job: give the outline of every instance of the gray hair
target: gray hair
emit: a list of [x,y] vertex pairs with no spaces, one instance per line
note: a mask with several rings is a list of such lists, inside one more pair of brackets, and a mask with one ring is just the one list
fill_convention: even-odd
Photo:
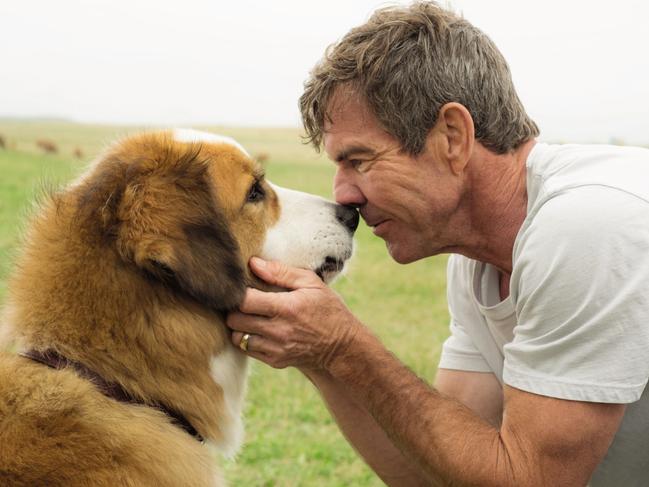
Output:
[[538,127],[529,117],[515,91],[507,63],[492,41],[483,33],[464,19],[432,2],[416,2],[408,6],[395,6],[377,10],[366,23],[353,29],[338,42],[328,47],[323,58],[311,72],[299,103],[307,140],[319,150],[323,140],[325,120],[329,120],[328,105],[336,87],[350,83],[366,102],[385,130],[399,140],[403,150],[415,155],[423,150],[426,137],[436,122],[440,110],[446,103],[457,102],[465,106],[473,118],[476,139],[488,149],[500,154],[509,152],[539,134]]

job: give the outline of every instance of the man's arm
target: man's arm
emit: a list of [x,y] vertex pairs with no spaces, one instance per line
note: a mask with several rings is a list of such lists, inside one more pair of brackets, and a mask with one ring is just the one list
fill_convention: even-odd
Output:
[[[358,453],[386,484],[392,487],[412,487],[420,485],[430,485],[431,480],[426,478],[422,470],[399,451],[370,414],[360,405],[351,400],[344,384],[335,381],[327,374],[305,370],[305,374],[317,388],[343,434]],[[494,375],[489,373],[470,372],[444,369],[439,369],[436,378],[435,387],[440,392],[463,403],[479,416],[495,425],[499,425],[502,417],[502,387]]]
[[357,334],[344,353],[336,356],[330,366],[332,375],[347,384],[355,399],[364,405],[399,449],[419,464],[423,471],[443,485],[518,486],[585,486],[610,445],[622,419],[625,409],[623,405],[569,401],[536,395],[505,386],[503,423],[500,429],[493,426],[462,404],[447,398],[425,384],[404,366],[370,334]]
[[434,387],[437,391],[464,404],[477,415],[495,427],[499,428],[502,422],[503,404],[503,387],[493,373],[464,371],[440,368],[437,372]]
[[317,388],[344,436],[373,471],[390,487],[405,487],[428,486],[432,483],[416,464],[405,458],[370,414],[360,405],[353,401],[343,384],[332,379],[328,374],[310,371],[305,371],[305,375],[310,379]]
[[343,384],[350,400],[368,412],[403,456],[418,466],[426,476],[444,485],[517,486],[572,486],[585,485],[610,445],[624,414],[624,405],[569,401],[540,396],[505,386],[502,425],[499,429],[461,403],[445,396],[421,380],[400,362],[351,314],[342,301],[311,272],[289,268],[278,263],[267,263],[264,267],[251,260],[251,267],[264,281],[295,291],[283,293],[267,293],[250,289],[241,307],[242,313],[231,313],[227,322],[234,331],[232,341],[238,344],[243,332],[253,334],[249,342],[248,354],[275,367],[293,366],[330,375],[334,383]]

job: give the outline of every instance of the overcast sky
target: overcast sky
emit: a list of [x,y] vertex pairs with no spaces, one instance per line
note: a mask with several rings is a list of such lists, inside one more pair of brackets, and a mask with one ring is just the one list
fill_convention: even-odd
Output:
[[[286,0],[272,1],[250,0],[227,1],[213,0],[0,0],[0,116],[54,116],[92,122],[162,124],[211,124],[257,126],[299,126],[297,103],[306,75],[327,47],[350,28],[363,22],[375,8],[391,3],[375,0]],[[597,0],[452,0],[449,5],[488,34],[502,50],[509,63],[522,100],[548,140],[605,142],[615,138],[631,143],[649,143],[649,61],[648,4],[640,0],[601,1]]]

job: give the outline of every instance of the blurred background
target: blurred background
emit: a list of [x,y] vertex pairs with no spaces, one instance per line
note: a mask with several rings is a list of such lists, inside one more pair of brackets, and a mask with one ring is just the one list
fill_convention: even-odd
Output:
[[[297,103],[305,79],[328,45],[365,20],[374,9],[391,3],[368,0],[293,1],[121,0],[22,0],[0,3],[0,306],[6,294],[13,260],[40,188],[65,184],[85,167],[105,146],[118,137],[147,128],[177,126],[194,127],[223,133],[234,137],[267,166],[267,174],[275,183],[331,197],[332,164],[302,143]],[[636,0],[601,1],[457,0],[445,3],[492,37],[508,60],[521,99],[541,129],[541,141],[649,145],[649,82],[648,30],[649,4]],[[293,370],[276,371],[256,362],[252,367],[246,412],[247,442],[236,461],[217,460],[233,486],[382,486],[344,441],[310,383]],[[390,260],[382,243],[362,224],[357,234],[357,251],[349,270],[334,286],[357,315],[372,328],[395,354],[424,379],[432,382],[442,341],[448,335],[445,288],[445,255],[401,267]]]
[[[325,47],[343,36],[350,28],[363,22],[375,8],[391,4],[374,0],[282,0],[278,1],[168,0],[20,0],[0,5],[0,116],[63,118],[81,122],[144,124],[199,124],[249,126],[299,126],[297,103],[307,73],[322,54]],[[458,0],[445,3],[482,29],[495,41],[509,62],[523,102],[548,139],[608,142],[611,138],[636,144],[648,141],[645,116],[649,108],[649,57],[645,52],[649,37],[645,23],[649,13],[649,4],[640,0],[596,1]]]

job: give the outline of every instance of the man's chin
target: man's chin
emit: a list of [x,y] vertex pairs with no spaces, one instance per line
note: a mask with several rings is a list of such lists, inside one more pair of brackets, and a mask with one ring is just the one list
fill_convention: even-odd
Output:
[[415,261],[419,259],[419,257],[415,256],[404,247],[397,244],[386,241],[386,247],[392,259],[396,262],[400,264],[407,264]]

